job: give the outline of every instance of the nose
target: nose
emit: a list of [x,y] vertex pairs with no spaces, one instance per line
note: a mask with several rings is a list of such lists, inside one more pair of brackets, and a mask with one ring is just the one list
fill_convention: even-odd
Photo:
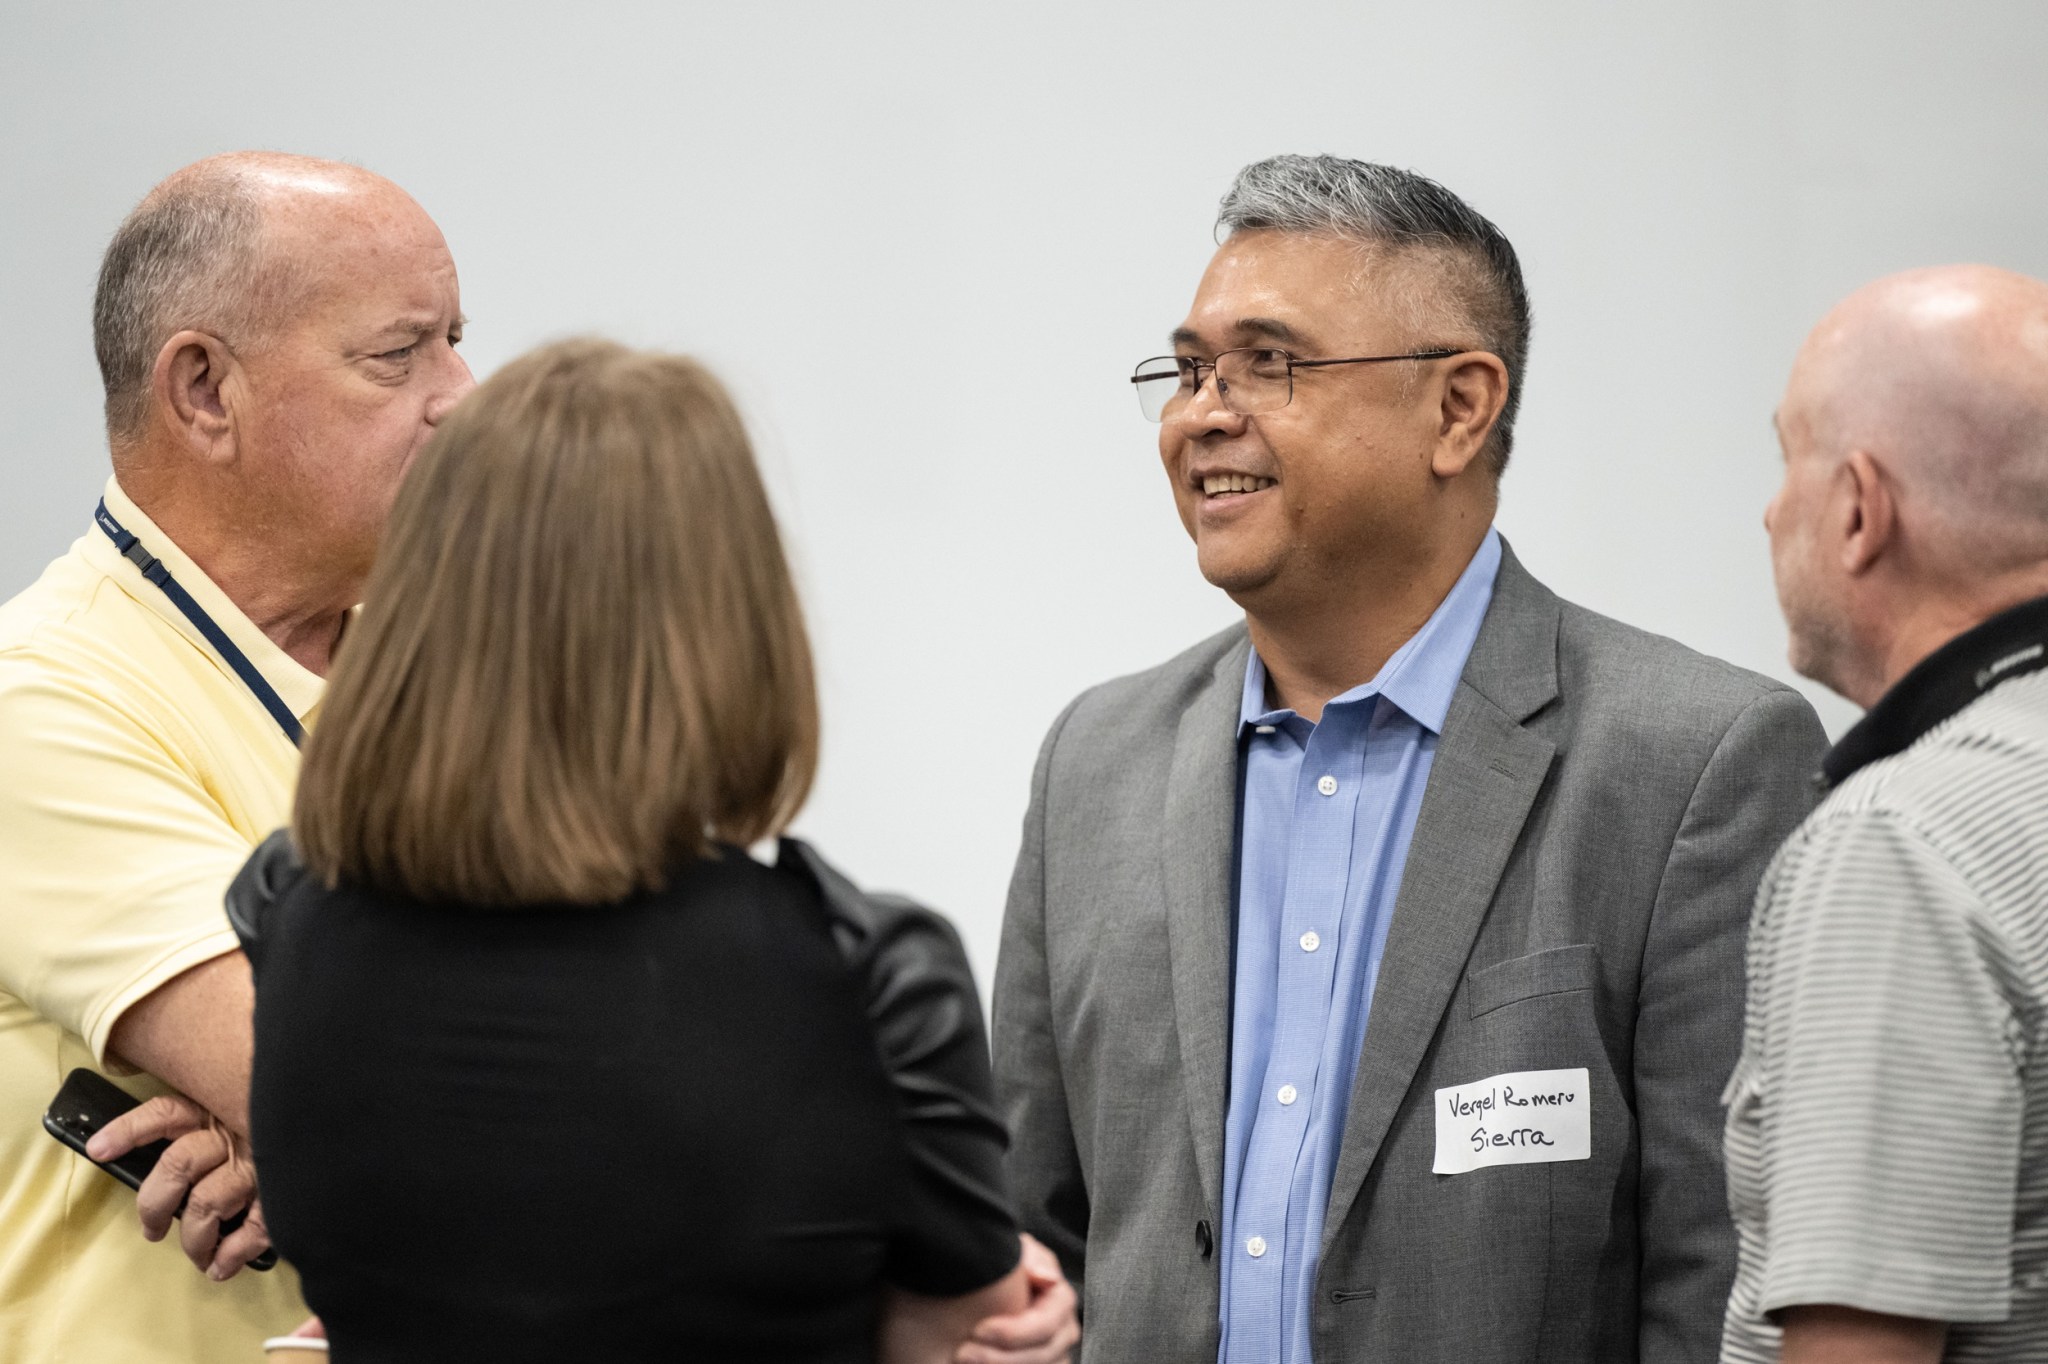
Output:
[[465,357],[451,349],[448,353],[451,364],[449,374],[441,389],[427,404],[426,422],[435,427],[460,400],[477,386]]
[[1161,426],[1172,429],[1172,434],[1180,440],[1191,441],[1211,435],[1234,435],[1243,431],[1247,418],[1230,410],[1223,402],[1221,378],[1212,370],[1206,374],[1200,387],[1165,415]]

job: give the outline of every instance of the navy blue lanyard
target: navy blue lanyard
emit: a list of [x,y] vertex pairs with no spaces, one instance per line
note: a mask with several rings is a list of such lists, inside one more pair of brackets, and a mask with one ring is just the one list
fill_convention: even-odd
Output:
[[140,541],[111,515],[103,499],[98,506],[94,518],[122,555],[136,565],[147,580],[156,585],[179,611],[195,626],[269,712],[295,746],[302,746],[304,732],[299,720],[253,664],[171,574],[161,561],[150,555]]

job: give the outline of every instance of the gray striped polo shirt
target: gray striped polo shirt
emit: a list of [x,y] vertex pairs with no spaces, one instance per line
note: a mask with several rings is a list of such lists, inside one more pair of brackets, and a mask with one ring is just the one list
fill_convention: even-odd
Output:
[[1739,1235],[1739,1267],[1726,1318],[1723,1364],[1777,1361],[1781,1334],[1766,1315],[1789,1305],[1830,1304],[1950,1322],[1947,1361],[2048,1361],[2048,1057],[2040,1053],[2048,1022],[2048,671],[2009,677],[1978,668],[1977,697],[1896,752],[1853,770],[1791,838],[1766,872],[1751,933],[1745,1046],[1725,1097],[1729,1201]]

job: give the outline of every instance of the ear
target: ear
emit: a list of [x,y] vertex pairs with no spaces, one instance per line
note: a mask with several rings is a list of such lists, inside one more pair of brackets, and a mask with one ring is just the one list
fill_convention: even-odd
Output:
[[1897,527],[1897,504],[1890,482],[1883,469],[1867,451],[1856,448],[1845,457],[1835,475],[1839,525],[1841,532],[1840,552],[1842,566],[1849,575],[1858,576],[1869,571],[1895,542]]
[[1432,472],[1442,479],[1457,478],[1478,458],[1505,406],[1509,389],[1509,376],[1503,361],[1488,351],[1472,351],[1436,363],[1444,372],[1438,386],[1438,437],[1432,457]]
[[234,400],[239,386],[238,362],[221,339],[200,331],[186,330],[173,335],[160,350],[151,375],[152,400],[161,421],[174,432],[179,442],[200,459],[216,463],[231,463],[236,456]]

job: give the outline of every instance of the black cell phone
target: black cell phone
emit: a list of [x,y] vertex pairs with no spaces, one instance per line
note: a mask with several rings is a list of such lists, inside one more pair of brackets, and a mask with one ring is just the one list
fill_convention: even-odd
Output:
[[[92,1070],[81,1068],[72,1070],[42,1119],[44,1127],[55,1138],[86,1159],[86,1142],[109,1122],[139,1105],[140,1101]],[[91,1161],[128,1187],[137,1191],[170,1144],[159,1140],[129,1152],[110,1162]],[[271,1269],[278,1260],[274,1249],[267,1248],[246,1267],[262,1272]],[[220,1233],[223,1238],[242,1225],[245,1216],[239,1213],[221,1223]]]

